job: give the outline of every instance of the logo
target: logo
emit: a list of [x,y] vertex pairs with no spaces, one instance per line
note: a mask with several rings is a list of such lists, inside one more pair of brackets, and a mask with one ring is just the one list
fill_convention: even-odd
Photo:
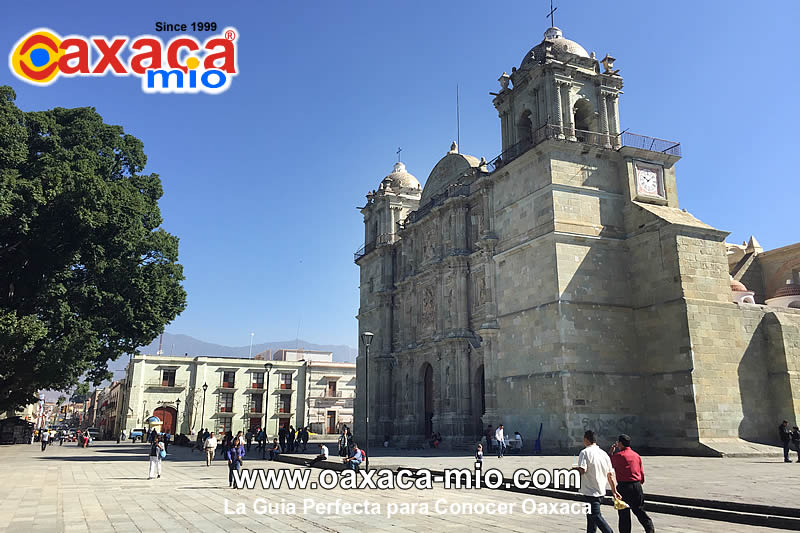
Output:
[[199,93],[218,94],[227,90],[238,71],[238,31],[233,28],[226,28],[218,35],[209,37],[202,43],[191,35],[179,35],[165,44],[159,37],[144,35],[133,38],[127,36],[103,37],[86,37],[73,35],[62,37],[48,28],[39,28],[20,38],[9,55],[9,66],[12,73],[21,80],[36,86],[48,86],[61,77],[100,77],[108,75],[140,77],[142,90],[146,93]]

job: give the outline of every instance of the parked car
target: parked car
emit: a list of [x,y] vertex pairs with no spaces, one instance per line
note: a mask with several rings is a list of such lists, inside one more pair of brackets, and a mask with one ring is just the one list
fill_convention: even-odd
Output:
[[143,443],[144,436],[146,432],[144,428],[133,428],[130,432],[129,437],[135,441],[137,437],[138,438],[141,439]]
[[100,438],[101,433],[99,429],[97,428],[91,427],[86,430],[90,437],[92,441],[102,440]]

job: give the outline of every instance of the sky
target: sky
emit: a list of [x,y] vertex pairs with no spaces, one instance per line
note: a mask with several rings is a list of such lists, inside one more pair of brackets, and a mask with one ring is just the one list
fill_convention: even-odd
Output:
[[[159,35],[165,42],[181,32],[155,32],[155,24],[206,21],[238,30],[239,72],[226,92],[218,95],[144,94],[137,77],[61,78],[48,87],[34,87],[13,78],[6,63],[0,70],[0,85],[11,85],[17,93],[17,105],[26,111],[63,107],[94,106],[107,123],[117,124],[143,141],[148,160],[145,171],[160,174],[165,191],[160,204],[166,230],[179,237],[188,308],[165,329],[223,345],[248,345],[252,331],[255,343],[300,338],[316,343],[357,345],[358,273],[352,253],[363,244],[363,220],[357,208],[391,170],[399,147],[408,170],[422,182],[456,137],[456,85],[460,94],[460,152],[491,159],[500,152],[500,124],[489,93],[500,88],[496,78],[519,64],[549,26],[549,0],[507,1],[499,4],[482,1],[195,2],[41,2],[33,10],[20,1],[4,5],[0,25],[0,50],[9,53],[17,40],[36,27],[47,27],[62,35]],[[800,1],[779,0],[764,7],[745,1],[603,2],[567,0],[556,2],[555,24],[587,50],[614,56],[625,85],[619,108],[622,129],[682,143],[683,158],[676,165],[680,206],[710,225],[731,232],[728,241],[739,243],[754,234],[766,250],[798,242],[798,125],[800,121],[800,70],[796,65]],[[209,34],[194,32],[202,40]]]

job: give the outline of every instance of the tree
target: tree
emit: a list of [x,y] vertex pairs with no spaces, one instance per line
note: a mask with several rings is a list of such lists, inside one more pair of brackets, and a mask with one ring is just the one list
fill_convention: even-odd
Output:
[[182,268],[178,261],[178,239],[161,228],[162,219],[157,203],[163,192],[158,174],[142,174],[146,161],[142,142],[116,126],[106,124],[93,108],[57,109],[24,113],[15,104],[14,90],[0,86],[0,411],[33,403],[39,389],[67,390],[84,375],[96,385],[109,376],[107,362],[149,343],[186,307]]
[[70,401],[74,403],[82,403],[88,398],[90,387],[88,383],[82,382],[77,385],[70,398]]

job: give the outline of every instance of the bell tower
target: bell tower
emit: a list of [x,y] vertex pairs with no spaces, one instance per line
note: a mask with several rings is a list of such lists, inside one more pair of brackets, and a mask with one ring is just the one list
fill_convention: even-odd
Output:
[[614,58],[606,55],[602,61],[597,60],[594,53],[589,54],[580,44],[565,38],[560,28],[552,27],[545,31],[543,40],[526,54],[518,68],[513,68],[510,76],[504,72],[499,79],[501,89],[492,102],[498,111],[501,122],[503,153],[513,158],[545,138],[558,138],[615,148],[619,147],[619,124],[618,97],[622,92],[622,79],[614,68]]

